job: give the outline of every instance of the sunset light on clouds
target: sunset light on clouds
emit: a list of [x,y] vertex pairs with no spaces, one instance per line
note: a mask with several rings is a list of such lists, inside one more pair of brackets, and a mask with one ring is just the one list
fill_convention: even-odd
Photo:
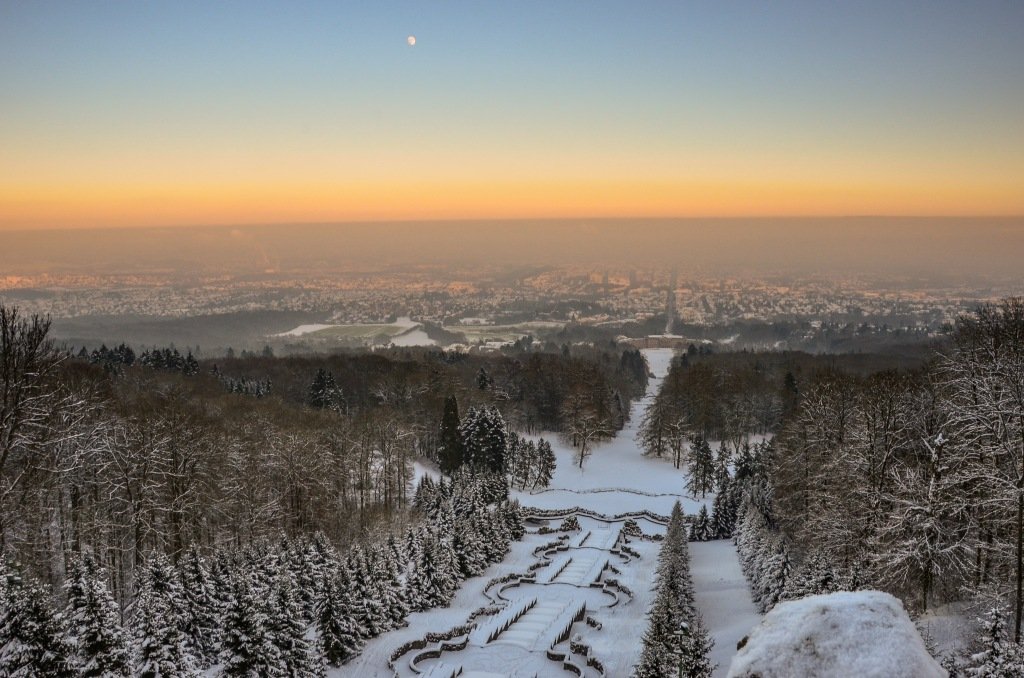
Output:
[[838,8],[812,3],[435,3],[75,3],[7,3],[0,11],[0,228],[485,218],[839,215],[1018,215],[1024,212],[1024,50],[1019,39],[1024,9],[1020,3],[927,3],[858,3]]

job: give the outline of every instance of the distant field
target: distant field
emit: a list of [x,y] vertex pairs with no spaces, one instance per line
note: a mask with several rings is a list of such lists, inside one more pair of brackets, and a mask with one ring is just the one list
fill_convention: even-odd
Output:
[[563,323],[548,321],[537,321],[510,325],[479,326],[475,325],[457,325],[445,326],[444,329],[449,332],[463,334],[469,343],[475,343],[479,341],[514,341],[526,335],[536,335],[538,330],[558,329],[562,327]]
[[321,339],[372,339],[381,335],[386,335],[390,337],[396,336],[411,329],[408,325],[388,324],[366,324],[364,325],[345,325],[329,327],[309,333],[305,336],[312,338]]

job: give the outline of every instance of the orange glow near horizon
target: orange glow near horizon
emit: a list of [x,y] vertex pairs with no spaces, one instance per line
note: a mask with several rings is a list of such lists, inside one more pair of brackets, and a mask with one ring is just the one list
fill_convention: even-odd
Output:
[[39,186],[0,186],[0,229],[152,226],[450,219],[713,217],[893,215],[938,216],[1016,216],[1024,213],[1024,203],[1015,186],[911,183],[906,185],[858,183],[812,184],[690,180],[677,182],[575,181],[560,180],[547,182],[353,182],[345,184],[302,183],[232,184],[82,184],[65,187]]
[[456,219],[843,216],[1024,216],[1024,89],[1020,75],[1024,3],[871,5],[654,3],[639,13],[630,2],[525,3],[314,3],[296,10],[290,3],[268,3],[242,11],[228,3],[9,3],[0,22],[0,229]]

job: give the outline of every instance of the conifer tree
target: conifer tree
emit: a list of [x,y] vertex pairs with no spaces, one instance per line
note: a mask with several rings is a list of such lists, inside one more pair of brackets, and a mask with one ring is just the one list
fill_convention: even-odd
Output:
[[536,473],[532,487],[548,487],[553,477],[556,466],[556,457],[552,448],[549,442],[541,438],[537,443],[537,460]]
[[12,567],[3,572],[4,583],[0,592],[0,675],[24,678],[39,676],[58,678],[69,678],[78,674],[74,659],[76,647],[68,640],[63,616],[53,610],[49,604],[50,591],[36,581],[25,581],[17,570]]
[[459,428],[462,441],[464,461],[475,471],[489,471],[503,474],[507,442],[507,434],[506,423],[500,413],[493,405],[469,409]]
[[385,607],[381,589],[383,585],[376,580],[372,569],[373,565],[360,545],[356,545],[349,554],[348,563],[352,595],[357,609],[356,615],[359,620],[364,639],[371,639],[390,628],[391,618]]
[[698,435],[691,446],[689,461],[689,474],[686,486],[687,491],[695,496],[699,493],[701,498],[714,489],[715,465],[711,448],[706,439]]
[[271,635],[280,657],[281,675],[286,678],[299,678],[323,675],[323,667],[313,648],[306,639],[306,626],[304,622],[301,602],[295,594],[295,586],[291,572],[284,568],[278,575],[274,591],[270,601],[269,612],[269,620]]
[[714,534],[708,514],[706,505],[702,505],[693,523],[690,533],[690,537],[691,541],[707,541],[714,538]]
[[327,580],[323,597],[316,608],[316,620],[319,648],[327,663],[333,666],[338,666],[349,660],[359,652],[362,646],[362,639],[355,613],[355,606],[351,596],[351,588],[347,566],[339,566],[336,574]]
[[808,596],[835,592],[841,589],[839,578],[824,555],[819,551],[811,555],[793,574],[786,583],[782,600],[793,600]]
[[220,623],[218,612],[218,603],[214,594],[214,586],[204,560],[194,544],[185,554],[179,568],[182,593],[182,611],[181,626],[190,648],[203,667],[208,666],[216,660],[218,651]]
[[1006,610],[996,607],[990,610],[984,619],[979,620],[981,624],[981,631],[979,640],[980,650],[969,657],[965,673],[973,678],[1017,678],[1024,674],[1024,651],[1019,644],[1012,642],[1008,635],[1005,622]]
[[489,390],[493,385],[493,380],[484,367],[481,367],[476,376],[476,383],[479,390]]
[[128,638],[121,624],[120,610],[108,588],[105,573],[90,555],[84,555],[74,566],[65,585],[67,597],[68,642],[76,648],[77,664],[80,675],[93,677],[128,676],[131,670],[131,659]]
[[408,588],[417,593],[416,599],[412,602],[415,610],[420,611],[447,604],[457,585],[455,573],[439,537],[432,535],[423,540],[419,559],[411,570],[408,579]]
[[676,633],[682,619],[682,614],[674,597],[671,593],[665,581],[661,580],[652,610],[648,616],[648,625],[643,638],[643,647],[640,659],[634,674],[638,678],[664,678],[673,674],[672,665],[672,651]]
[[270,622],[266,613],[266,603],[248,574],[236,573],[233,583],[233,600],[223,621],[222,675],[250,678],[277,675],[280,671],[282,658],[274,639]]
[[714,483],[715,491],[722,492],[726,489],[731,479],[730,469],[731,455],[727,446],[723,443],[719,447],[715,460],[714,469]]
[[451,474],[462,465],[464,458],[462,439],[460,432],[460,420],[457,400],[454,395],[450,395],[445,399],[443,412],[440,426],[438,455],[441,469],[444,473]]
[[712,511],[710,521],[710,527],[715,539],[731,538],[736,526],[736,507],[734,487],[734,483],[725,476],[712,504]]
[[342,410],[344,405],[344,398],[341,389],[337,384],[331,372],[321,367],[317,372],[310,386],[307,401],[310,406],[320,409]]
[[700,616],[695,614],[686,625],[683,633],[676,635],[682,642],[675,660],[678,664],[675,671],[671,675],[687,678],[712,678],[715,666],[710,659],[710,653],[714,644]]
[[399,573],[398,564],[395,560],[393,552],[385,544],[383,548],[379,548],[374,551],[372,562],[372,574],[380,599],[386,619],[384,625],[388,628],[397,628],[405,624],[405,620],[409,612],[405,594],[405,585]]
[[142,678],[165,678],[195,675],[193,658],[188,651],[186,639],[181,631],[180,590],[174,571],[163,554],[153,554],[144,567],[137,598],[134,624],[136,636],[135,645],[136,666],[134,674]]

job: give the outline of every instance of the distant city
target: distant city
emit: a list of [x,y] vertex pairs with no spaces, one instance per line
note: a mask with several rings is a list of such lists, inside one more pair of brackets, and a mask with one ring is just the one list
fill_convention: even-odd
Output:
[[[160,336],[174,338],[175,321],[188,319],[191,334],[181,340],[210,355],[229,347],[254,349],[267,345],[291,352],[335,346],[386,345],[394,333],[378,329],[392,326],[400,316],[412,319],[399,327],[425,326],[431,344],[496,347],[523,337],[544,340],[572,328],[571,336],[588,339],[677,335],[736,349],[850,350],[851,344],[874,345],[933,339],[959,315],[981,303],[1015,293],[1011,282],[961,284],[877,277],[771,276],[725,277],[689,274],[681,269],[583,266],[538,267],[482,266],[454,269],[428,266],[302,274],[271,272],[179,275],[175,273],[104,275],[45,274],[0,276],[0,302],[54,317],[54,336],[85,345],[125,341],[138,344],[159,343],[145,332],[133,332],[133,321],[161,327]],[[195,336],[196,324],[220,328],[211,337]]]

